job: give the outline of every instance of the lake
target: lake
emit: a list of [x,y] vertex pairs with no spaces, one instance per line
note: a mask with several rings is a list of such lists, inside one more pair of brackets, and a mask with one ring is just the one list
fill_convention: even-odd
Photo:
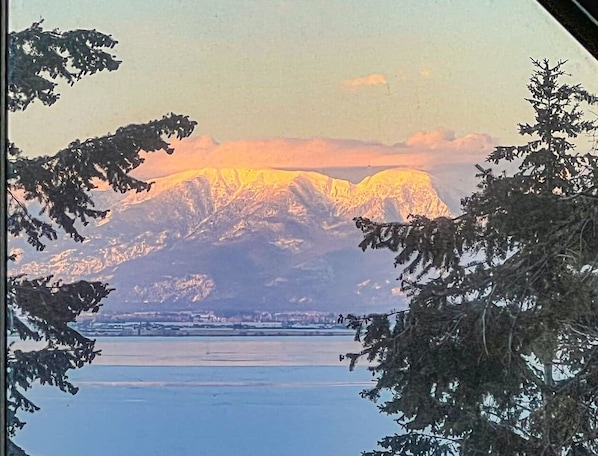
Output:
[[346,363],[339,363],[338,354],[358,350],[360,346],[349,337],[130,337],[98,338],[97,347],[104,351],[94,364],[73,372],[70,377],[81,390],[75,397],[51,387],[35,387],[29,396],[43,409],[32,415],[21,414],[28,424],[17,435],[16,441],[33,456],[85,455],[89,456],[124,455],[186,455],[259,456],[268,455],[301,456],[309,455],[338,456],[360,455],[361,451],[375,449],[377,439],[398,431],[391,417],[379,414],[376,405],[360,397],[358,392],[372,384],[372,376],[364,367],[349,373]]

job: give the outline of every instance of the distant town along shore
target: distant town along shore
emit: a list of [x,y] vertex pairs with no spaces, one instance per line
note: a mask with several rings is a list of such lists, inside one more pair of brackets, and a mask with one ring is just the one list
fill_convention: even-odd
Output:
[[302,312],[297,311],[272,313],[268,312],[258,312],[238,314],[218,314],[212,311],[202,312],[180,311],[182,312],[143,312],[91,314],[82,318],[71,326],[86,336],[247,336],[346,336],[353,335],[354,331],[347,329],[344,325],[336,323],[336,314],[312,311]]

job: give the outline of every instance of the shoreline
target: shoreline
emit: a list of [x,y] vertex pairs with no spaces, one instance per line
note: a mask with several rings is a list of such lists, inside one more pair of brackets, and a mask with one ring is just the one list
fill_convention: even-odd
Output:
[[318,336],[333,337],[341,337],[354,336],[355,332],[351,330],[289,329],[214,329],[200,328],[178,329],[167,328],[161,329],[153,328],[149,329],[121,330],[117,331],[112,330],[79,331],[84,337],[144,337],[151,336],[160,337],[164,336],[171,337],[211,337],[215,336],[228,337],[287,337],[291,336],[310,337]]

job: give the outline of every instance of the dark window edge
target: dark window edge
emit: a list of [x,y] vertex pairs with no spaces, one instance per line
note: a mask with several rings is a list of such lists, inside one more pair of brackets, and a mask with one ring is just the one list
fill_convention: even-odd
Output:
[[8,454],[7,417],[7,312],[7,260],[8,256],[7,247],[7,182],[6,178],[8,141],[7,110],[7,84],[8,52],[7,48],[8,32],[8,0],[0,0],[0,53],[2,60],[0,67],[0,74],[2,81],[0,89],[0,140],[1,144],[0,157],[0,275],[0,454]]
[[587,50],[594,58],[598,60],[598,2],[595,0],[536,0],[539,4]]

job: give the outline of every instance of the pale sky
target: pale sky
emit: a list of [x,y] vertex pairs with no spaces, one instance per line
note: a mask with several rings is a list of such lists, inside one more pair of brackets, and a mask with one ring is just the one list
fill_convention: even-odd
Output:
[[566,70],[572,74],[571,83],[581,82],[591,91],[598,92],[598,63],[533,0],[212,0],[10,0],[10,28],[17,31],[44,17],[46,28],[96,28],[120,41],[114,52],[123,63],[118,71],[91,76],[72,87],[62,86],[62,98],[50,109],[36,103],[25,112],[11,115],[9,124],[10,138],[28,154],[51,154],[77,138],[103,135],[123,125],[149,121],[170,112],[186,114],[198,122],[195,137],[206,135],[220,142],[276,138],[326,138],[367,141],[389,145],[405,143],[422,131],[453,131],[457,138],[473,134],[507,144],[520,142],[515,123],[533,120],[531,109],[525,101],[527,81],[532,70],[529,58],[569,59]]

